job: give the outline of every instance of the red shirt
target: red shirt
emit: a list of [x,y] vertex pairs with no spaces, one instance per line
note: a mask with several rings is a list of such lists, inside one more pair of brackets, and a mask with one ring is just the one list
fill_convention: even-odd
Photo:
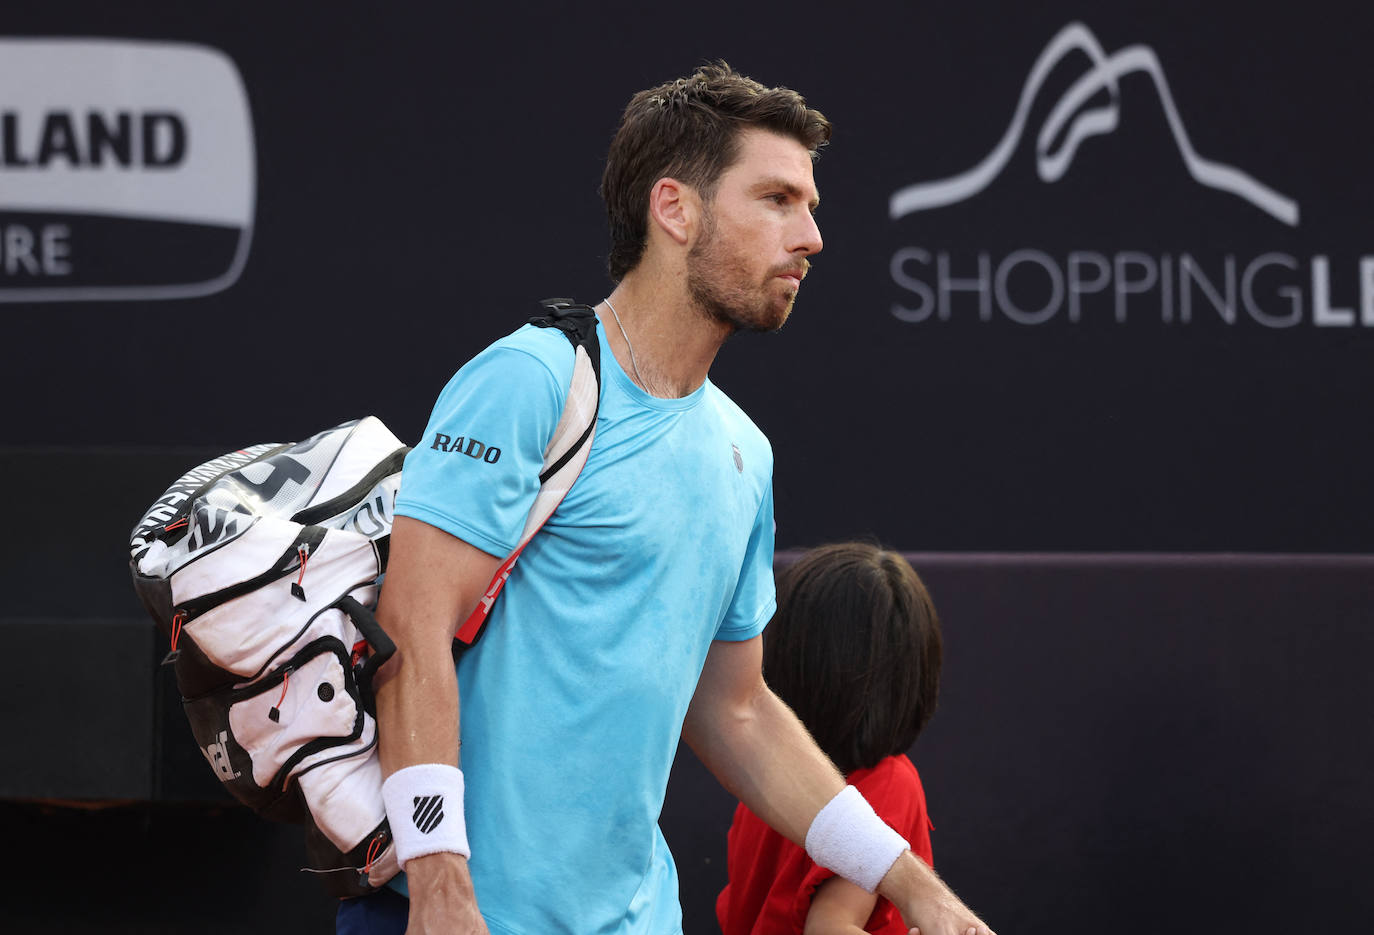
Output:
[[[834,874],[811,861],[805,850],[782,837],[741,804],[736,810],[728,838],[728,866],[730,882],[717,899],[717,916],[724,935],[798,935],[802,932],[815,889]],[[883,819],[907,839],[914,854],[934,865],[929,832],[933,827],[927,813],[924,793],[917,770],[905,755],[893,755],[870,769],[857,770],[848,777]],[[875,909],[864,928],[866,932],[887,935],[906,935],[908,930],[893,904],[879,896]]]

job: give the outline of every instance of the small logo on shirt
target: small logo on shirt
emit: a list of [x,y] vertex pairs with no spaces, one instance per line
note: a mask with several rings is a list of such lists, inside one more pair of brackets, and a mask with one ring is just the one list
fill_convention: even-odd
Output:
[[741,452],[737,444],[732,443],[733,460],[738,472],[742,474],[744,467],[743,460]]
[[444,818],[443,805],[443,798],[440,794],[432,796],[417,796],[413,798],[414,807],[413,820],[417,828],[423,833],[427,834],[437,828]]
[[490,447],[474,438],[468,438],[464,436],[453,438],[446,434],[436,432],[431,448],[440,451],[463,454],[476,460],[481,460],[490,464],[496,463],[501,455],[501,449],[496,447]]

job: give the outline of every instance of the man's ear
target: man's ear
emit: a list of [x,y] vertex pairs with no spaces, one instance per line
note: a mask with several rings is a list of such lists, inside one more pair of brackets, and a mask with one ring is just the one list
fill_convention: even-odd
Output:
[[670,177],[665,177],[658,180],[651,189],[649,200],[649,217],[652,223],[677,244],[686,245],[690,240],[701,215],[700,198],[693,187]]

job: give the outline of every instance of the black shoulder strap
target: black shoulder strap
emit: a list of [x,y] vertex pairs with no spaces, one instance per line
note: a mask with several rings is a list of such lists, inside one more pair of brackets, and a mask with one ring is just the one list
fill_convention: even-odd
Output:
[[584,466],[591,448],[599,406],[601,374],[595,311],[589,306],[576,304],[566,299],[548,299],[541,303],[547,312],[529,320],[530,325],[557,328],[567,336],[574,349],[574,368],[562,414],[546,449],[544,465],[539,477],[540,488],[528,515],[523,533],[516,547],[500,565],[478,605],[455,632],[453,650],[455,658],[477,641],[483,631],[490,611],[523,549],[557,508]]
[[[540,304],[547,310],[545,314],[530,318],[527,323],[544,328],[554,328],[563,332],[576,350],[580,348],[586,353],[599,390],[601,375],[599,344],[596,334],[597,318],[593,307],[565,298],[550,298],[542,300]],[[590,435],[595,423],[595,411],[586,429],[586,437],[580,439],[557,460],[546,464],[539,477],[541,485],[564,466],[584,445],[590,443]]]

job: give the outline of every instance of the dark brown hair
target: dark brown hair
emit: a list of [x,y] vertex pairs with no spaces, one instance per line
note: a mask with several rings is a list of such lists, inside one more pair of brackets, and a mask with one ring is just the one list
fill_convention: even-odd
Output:
[[797,714],[822,748],[844,774],[876,765],[883,757],[908,751],[936,709],[942,658],[942,642],[938,617],[926,587],[909,563],[899,554],[867,543],[840,543],[811,550],[779,576],[778,611],[764,634],[764,672],[767,683]]
[[611,240],[607,271],[616,283],[639,263],[647,243],[648,197],[656,181],[669,176],[696,188],[708,202],[720,176],[738,157],[738,134],[743,128],[758,127],[794,138],[815,155],[831,137],[831,124],[820,112],[808,107],[800,94],[787,88],[769,88],[733,70],[725,61],[703,65],[691,75],[639,92],[629,101],[609,151],[601,185],[601,195],[606,205]]

